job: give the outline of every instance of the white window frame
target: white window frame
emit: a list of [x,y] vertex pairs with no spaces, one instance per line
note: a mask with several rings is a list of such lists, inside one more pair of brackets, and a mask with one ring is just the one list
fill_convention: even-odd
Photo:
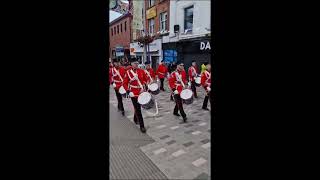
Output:
[[[168,13],[167,12],[163,12],[161,13],[160,14],[160,19],[159,17],[160,21],[160,31],[169,29],[167,27]],[[164,28],[163,26],[164,24]],[[163,19],[164,18],[166,19]]]
[[[156,1],[157,0],[148,0],[148,7],[150,8],[155,5]],[[153,5],[152,3],[153,1]]]
[[[148,30],[150,35],[153,35],[155,32],[155,18],[152,18],[151,20],[150,18],[148,23],[149,27]],[[152,22],[154,23],[151,23]]]
[[183,21],[184,25],[184,31],[189,30],[191,30],[191,33],[193,31],[194,21],[193,19],[192,22],[192,29],[188,29],[185,27],[186,23],[185,24],[186,19],[185,14],[186,14],[186,10],[191,8],[192,6],[192,14],[193,12],[192,16],[194,17],[194,5],[191,5],[186,7],[183,9],[184,19],[184,23]]

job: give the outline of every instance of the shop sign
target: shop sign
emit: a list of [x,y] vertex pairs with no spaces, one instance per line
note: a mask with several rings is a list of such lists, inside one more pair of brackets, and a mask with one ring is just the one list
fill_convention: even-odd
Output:
[[200,50],[211,50],[210,42],[209,41],[207,42],[200,42]]
[[148,9],[146,13],[147,20],[148,19],[152,19],[150,18],[156,17],[156,7],[154,7],[149,9]]

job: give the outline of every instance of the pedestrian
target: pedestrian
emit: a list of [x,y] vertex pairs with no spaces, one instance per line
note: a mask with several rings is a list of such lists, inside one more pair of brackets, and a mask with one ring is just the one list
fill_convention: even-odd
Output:
[[122,96],[119,92],[119,88],[124,85],[123,84],[126,72],[124,68],[121,66],[120,65],[120,61],[119,63],[117,59],[114,59],[113,62],[114,67],[112,67],[112,85],[115,91],[118,103],[118,110],[121,111],[121,112],[124,117],[124,109],[122,100]]
[[202,109],[206,110],[210,110],[207,107],[208,101],[210,98],[210,103],[212,106],[212,101],[211,84],[211,65],[209,64],[207,64],[206,69],[204,73],[202,73],[201,80],[201,84],[205,90],[206,91],[206,95],[203,103]]
[[159,78],[161,83],[160,86],[160,90],[165,91],[164,88],[164,80],[167,75],[168,71],[166,65],[165,67],[163,59],[160,63],[156,73],[158,77]]
[[143,69],[138,68],[138,62],[136,58],[132,58],[131,61],[132,68],[131,69],[127,71],[126,76],[124,80],[124,87],[127,92],[131,98],[134,108],[134,121],[135,123],[140,125],[140,129],[142,133],[146,132],[144,125],[143,117],[141,111],[141,106],[138,102],[138,97],[143,91],[144,93],[144,84],[145,86],[147,80],[146,79],[145,73]]
[[182,100],[180,96],[180,95],[182,91],[185,87],[187,82],[187,76],[185,71],[184,70],[184,65],[183,63],[179,63],[177,66],[176,71],[172,72],[170,77],[169,80],[169,84],[171,89],[174,94],[174,99],[176,103],[173,114],[177,116],[181,116],[178,114],[178,110],[183,118],[183,121],[186,122],[187,118],[183,108]]
[[193,92],[195,98],[198,98],[196,90],[196,84],[195,79],[198,77],[199,71],[195,61],[193,59],[192,63],[192,67],[191,65],[188,70],[189,80],[189,87],[190,85]]

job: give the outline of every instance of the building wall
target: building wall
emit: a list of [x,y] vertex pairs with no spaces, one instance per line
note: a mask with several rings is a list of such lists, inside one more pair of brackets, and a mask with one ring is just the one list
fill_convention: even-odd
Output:
[[[109,48],[110,57],[112,57],[112,50],[115,50],[115,47],[119,45],[124,47],[124,49],[130,49],[131,35],[131,16],[126,16],[119,20],[115,20],[117,21],[115,22],[110,23],[109,28],[109,34],[110,50]],[[117,33],[115,35],[114,31],[112,36],[111,27],[113,30],[115,26],[117,31],[117,25],[119,25],[119,34]],[[125,21],[127,22],[126,31],[125,30]],[[122,25],[122,33],[121,30],[121,23]]]
[[[179,1],[171,1],[170,4],[170,32],[169,36],[173,39],[178,40],[184,36],[187,38],[191,38],[208,33],[208,31],[204,28],[211,29],[211,1],[209,0],[189,0],[187,1],[181,0]],[[192,34],[188,35],[183,35],[184,29],[184,9],[191,6],[194,5],[193,18],[193,30]],[[179,39],[175,36],[174,31],[174,25],[178,25],[180,26],[180,30]],[[171,42],[173,42],[172,39]]]
[[[170,1],[172,0],[156,0],[155,2],[156,12],[157,14],[155,18],[154,16],[155,22],[155,32],[156,34],[159,30],[160,32],[160,14],[164,12],[167,12],[167,30],[169,30],[170,20]],[[151,9],[147,6],[149,5],[148,0],[144,0],[145,2],[145,8],[146,10]],[[149,24],[147,19],[146,21],[146,28],[148,32],[149,30]]]

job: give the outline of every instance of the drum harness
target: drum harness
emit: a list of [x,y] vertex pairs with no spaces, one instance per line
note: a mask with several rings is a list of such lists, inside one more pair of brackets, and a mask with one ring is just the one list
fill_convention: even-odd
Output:
[[[132,71],[132,69],[129,71],[132,73],[134,77],[130,77],[129,73],[128,72],[128,76],[130,80],[130,82],[131,82],[135,80],[137,80],[137,81],[139,85],[140,86],[134,86],[130,85],[130,89],[131,91],[131,87],[136,88],[141,88],[143,91],[143,87],[139,79],[137,74]],[[150,94],[155,100],[156,109],[156,113],[150,113],[150,112],[146,110],[147,113],[152,115],[155,116],[158,114],[158,105],[156,100],[152,94]]]
[[[115,80],[112,78],[114,82],[121,82],[123,85],[123,79],[120,74],[118,70],[115,68],[113,68],[112,75],[113,73],[113,77],[119,76],[119,77],[121,81]],[[126,98],[128,98],[128,95],[126,95]],[[114,74],[115,71],[116,74]]]
[[[197,77],[198,76],[194,67],[192,66],[191,65],[192,71],[192,73],[193,77]],[[192,81],[191,77],[189,80]]]

